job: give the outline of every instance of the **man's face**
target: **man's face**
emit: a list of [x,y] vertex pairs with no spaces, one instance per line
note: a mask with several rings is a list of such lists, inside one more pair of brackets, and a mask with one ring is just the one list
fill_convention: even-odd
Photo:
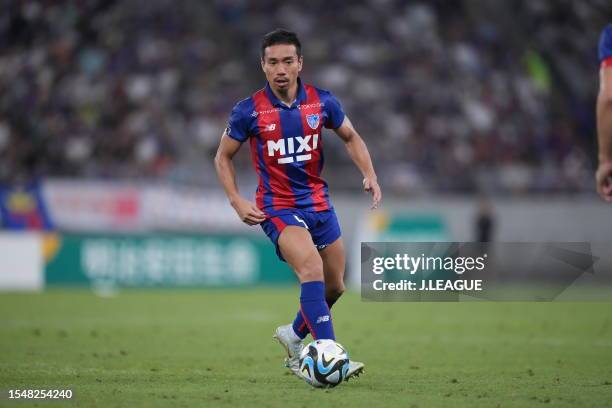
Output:
[[291,44],[277,44],[265,48],[263,57],[261,62],[262,68],[271,87],[276,91],[283,94],[296,85],[298,76],[302,68],[302,57],[298,57],[296,47]]

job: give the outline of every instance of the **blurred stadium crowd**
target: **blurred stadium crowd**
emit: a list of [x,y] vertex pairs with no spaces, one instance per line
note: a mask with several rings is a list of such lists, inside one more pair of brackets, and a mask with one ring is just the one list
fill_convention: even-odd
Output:
[[[75,2],[18,1],[4,9],[0,16],[0,182],[13,183],[46,176],[124,179],[152,178],[194,185],[217,186],[212,159],[233,104],[263,86],[264,78],[259,66],[259,43],[263,34],[277,27],[293,29],[301,36],[305,58],[304,81],[335,92],[369,146],[385,190],[407,194],[484,191],[492,193],[571,192],[592,191],[595,154],[594,102],[597,90],[597,43],[600,30],[612,19],[612,9],[608,1],[443,1],[411,2],[388,0],[337,2],[314,0],[306,2],[220,0],[207,2],[158,0],[114,1],[83,1]],[[359,188],[360,180],[340,142],[326,144],[326,176],[334,189]],[[241,154],[237,164],[241,179],[252,183],[254,177],[247,154]]]

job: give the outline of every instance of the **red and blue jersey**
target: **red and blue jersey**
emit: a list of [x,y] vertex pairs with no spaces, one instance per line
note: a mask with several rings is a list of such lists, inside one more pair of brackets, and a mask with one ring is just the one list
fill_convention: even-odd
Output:
[[612,24],[610,24],[602,31],[599,43],[599,57],[600,63],[602,68],[612,66]]
[[298,92],[296,100],[291,106],[284,105],[274,94],[268,84],[250,97],[241,101],[233,108],[225,134],[241,143],[249,140],[250,144],[252,161],[258,176],[258,185],[256,195],[256,206],[270,216],[282,210],[296,208],[309,211],[321,211],[332,209],[327,184],[321,176],[324,161],[322,127],[336,129],[342,125],[345,115],[339,102],[330,92],[303,84],[298,78]]

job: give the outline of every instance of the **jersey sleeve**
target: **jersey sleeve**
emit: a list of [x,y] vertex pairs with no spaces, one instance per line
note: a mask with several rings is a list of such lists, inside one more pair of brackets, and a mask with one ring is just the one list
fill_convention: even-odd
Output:
[[599,43],[599,58],[601,64],[606,63],[607,66],[612,66],[612,24],[610,24],[602,31]]
[[249,136],[248,125],[248,118],[244,114],[240,108],[240,104],[237,104],[232,110],[225,133],[230,137],[240,142],[243,142],[247,140]]
[[326,120],[324,124],[325,127],[331,129],[335,129],[339,128],[342,124],[344,120],[345,116],[343,109],[339,100],[335,96],[330,93],[328,93],[327,97],[324,102],[324,108],[327,114]]

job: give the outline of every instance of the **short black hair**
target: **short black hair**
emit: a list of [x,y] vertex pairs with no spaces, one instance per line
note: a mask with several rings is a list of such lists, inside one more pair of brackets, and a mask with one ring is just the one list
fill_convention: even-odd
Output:
[[295,46],[298,57],[302,56],[301,55],[301,44],[298,38],[296,33],[285,29],[278,28],[266,34],[263,38],[261,46],[261,57],[263,61],[265,53],[265,49],[270,46],[278,44],[287,44]]

